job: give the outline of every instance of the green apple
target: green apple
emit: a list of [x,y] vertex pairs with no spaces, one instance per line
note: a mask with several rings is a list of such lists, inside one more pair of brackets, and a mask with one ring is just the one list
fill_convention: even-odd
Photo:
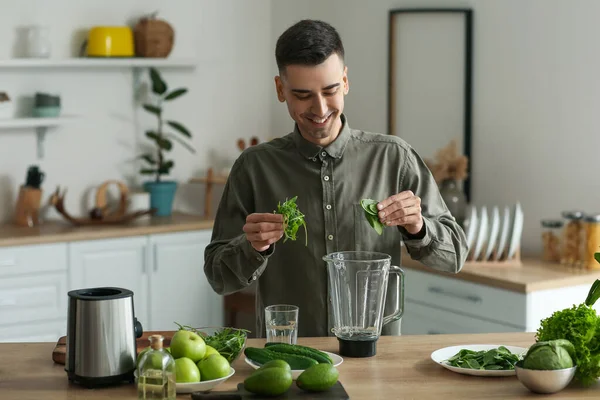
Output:
[[197,364],[203,381],[212,380],[222,378],[229,375],[230,369],[230,365],[226,358],[218,354],[214,354],[202,360]]
[[208,345],[206,345],[206,349],[205,356],[202,358],[205,359],[214,354],[219,355],[221,354],[218,351],[212,347]]
[[136,368],[139,368],[139,364],[144,354],[150,350],[152,348],[149,346],[140,351],[137,357],[136,362]]
[[195,363],[201,360],[204,356],[206,352],[206,345],[203,339],[199,335],[194,332],[186,330],[178,330],[171,339],[170,348],[172,356],[176,359],[183,357],[186,357],[190,359]]
[[201,374],[196,364],[190,359],[186,357],[182,357],[175,360],[175,367],[176,383],[193,383],[200,382]]

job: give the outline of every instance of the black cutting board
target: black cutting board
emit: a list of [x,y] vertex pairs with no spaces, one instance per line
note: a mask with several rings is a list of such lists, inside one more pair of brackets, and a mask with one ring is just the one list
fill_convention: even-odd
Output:
[[307,392],[297,387],[294,381],[288,391],[282,395],[278,396],[264,396],[253,394],[244,389],[244,383],[239,383],[237,391],[209,392],[210,393],[195,392],[190,395],[193,400],[266,400],[289,399],[320,400],[320,399],[339,400],[349,400],[349,397],[341,383],[339,381],[328,390],[321,392]]

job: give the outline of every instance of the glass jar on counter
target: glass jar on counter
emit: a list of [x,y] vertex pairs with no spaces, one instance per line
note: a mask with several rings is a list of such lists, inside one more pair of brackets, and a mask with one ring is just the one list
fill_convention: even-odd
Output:
[[560,261],[562,265],[574,267],[581,267],[581,257],[583,241],[585,235],[583,221],[583,212],[579,211],[564,211],[562,215],[565,220],[565,222],[562,234],[561,249],[561,259]]
[[564,224],[562,220],[541,220],[542,230],[542,260],[549,262],[554,262],[559,263],[561,260],[561,253],[560,240],[562,229]]
[[595,258],[595,253],[600,251],[600,213],[596,214],[585,215],[584,221],[585,239],[583,244],[581,257],[584,269],[600,269],[600,263]]

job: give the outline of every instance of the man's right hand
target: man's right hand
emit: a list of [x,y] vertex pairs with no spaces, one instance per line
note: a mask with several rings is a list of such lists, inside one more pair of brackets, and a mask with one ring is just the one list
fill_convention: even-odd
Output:
[[278,241],[284,235],[283,219],[283,215],[271,213],[254,213],[247,216],[246,223],[243,227],[247,240],[250,242],[254,249],[260,252],[265,251],[270,247],[270,245]]

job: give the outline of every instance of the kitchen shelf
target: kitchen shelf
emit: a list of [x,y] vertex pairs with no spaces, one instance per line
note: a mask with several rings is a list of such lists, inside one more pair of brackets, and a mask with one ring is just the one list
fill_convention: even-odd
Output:
[[51,59],[22,58],[8,59],[0,60],[0,69],[15,68],[83,68],[100,67],[111,68],[134,67],[148,67],[191,68],[195,68],[197,61],[191,58],[94,58],[88,58],[83,57],[79,58]]
[[31,117],[25,118],[0,119],[0,130],[15,129],[35,129],[37,138],[37,155],[40,160],[44,155],[44,148],[45,136],[48,129],[54,127],[66,124],[76,120],[76,116],[65,115],[63,116],[52,118],[35,118]]

